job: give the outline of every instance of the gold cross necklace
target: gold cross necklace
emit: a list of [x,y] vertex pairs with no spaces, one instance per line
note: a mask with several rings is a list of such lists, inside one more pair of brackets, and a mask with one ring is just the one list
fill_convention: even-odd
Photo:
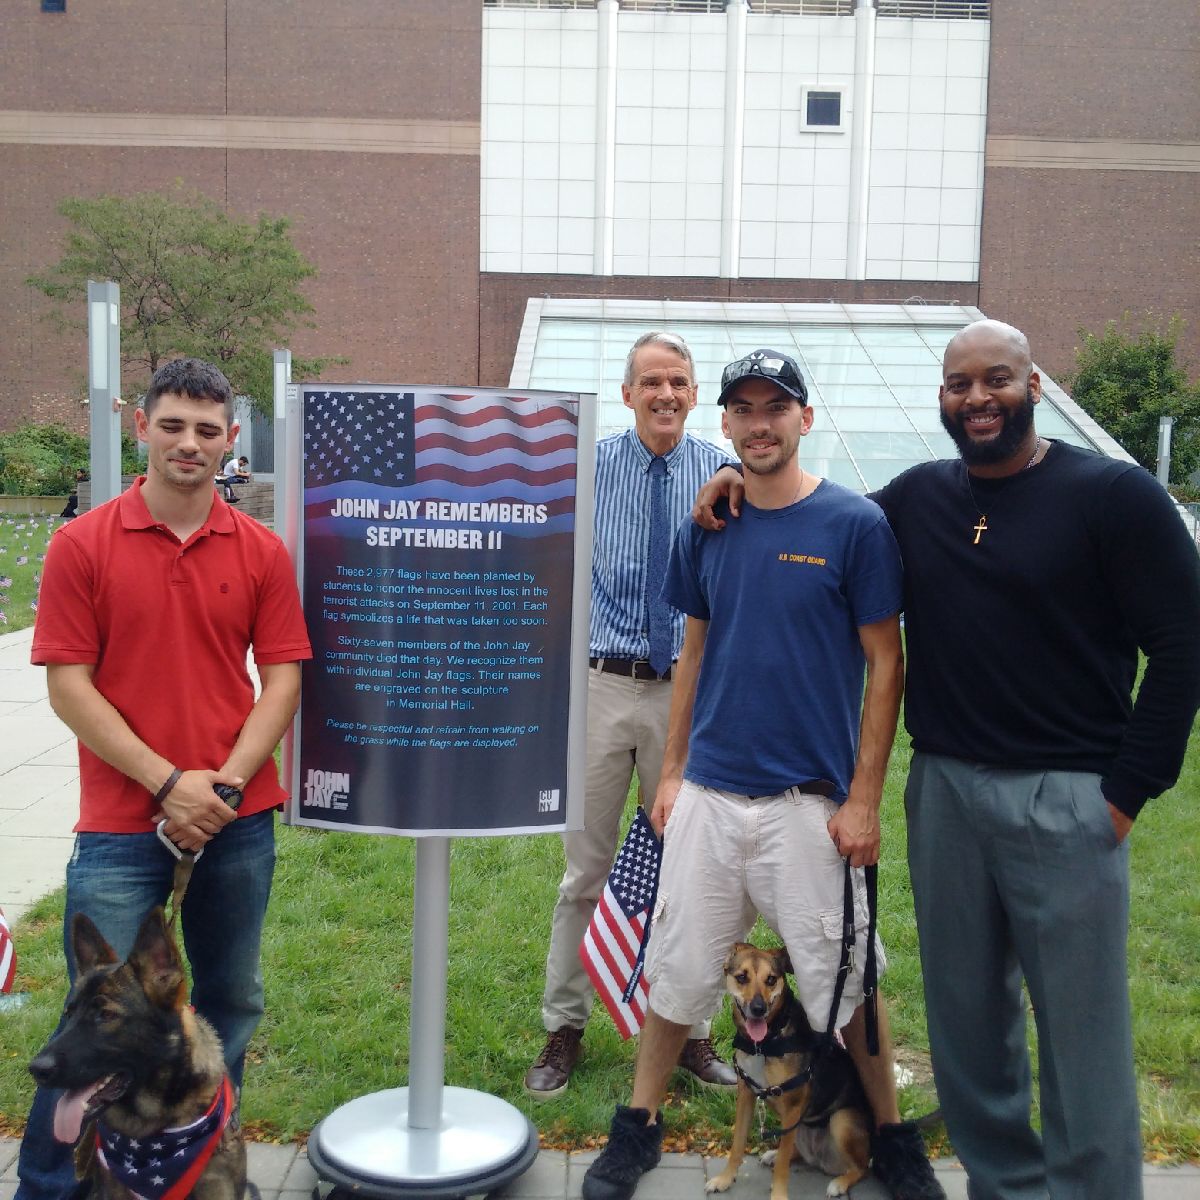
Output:
[[[980,507],[972,489],[969,470],[964,462],[964,477],[970,498],[979,518],[978,523],[973,526],[974,537],[973,544],[979,545],[983,534],[989,531],[986,515]],[[1022,469],[1023,472],[1034,466],[1038,455],[1042,447],[1042,439],[1039,435],[1035,440],[1033,451],[1029,459]]]

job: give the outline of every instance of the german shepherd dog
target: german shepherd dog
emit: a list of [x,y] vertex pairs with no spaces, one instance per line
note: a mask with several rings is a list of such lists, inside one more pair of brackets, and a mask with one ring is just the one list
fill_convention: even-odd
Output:
[[236,1100],[225,1070],[220,1043],[211,1026],[186,1005],[186,978],[180,953],[159,906],[144,919],[129,957],[122,964],[89,917],[77,913],[70,928],[77,975],[59,1030],[28,1066],[40,1086],[66,1089],[55,1111],[54,1132],[58,1141],[76,1143],[76,1175],[92,1183],[92,1195],[100,1200],[184,1200],[241,1200],[246,1190],[246,1153],[236,1112]]
[[770,1200],[786,1200],[788,1174],[793,1155],[834,1177],[825,1190],[829,1197],[843,1196],[869,1173],[873,1124],[871,1111],[852,1059],[840,1045],[815,1033],[784,977],[792,970],[786,949],[767,950],[736,942],[723,967],[736,1030],[735,1059],[739,1076],[734,1133],[730,1156],[723,1171],[707,1184],[707,1192],[724,1192],[732,1185],[743,1160],[756,1098],[768,1098],[783,1126],[778,1149],[762,1155],[763,1165],[774,1164]]

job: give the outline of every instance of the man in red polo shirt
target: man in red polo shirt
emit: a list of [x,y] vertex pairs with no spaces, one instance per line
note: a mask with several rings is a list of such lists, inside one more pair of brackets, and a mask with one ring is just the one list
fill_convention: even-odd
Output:
[[[264,1010],[259,948],[274,864],[273,812],[284,800],[272,755],[299,702],[300,660],[312,657],[292,567],[284,545],[271,531],[225,504],[212,482],[237,433],[230,385],[219,369],[196,359],[171,361],[156,372],[135,421],[138,438],[148,446],[148,472],[119,497],[77,518],[55,534],[46,558],[32,652],[33,664],[46,665],[50,705],[79,738],[81,804],[74,852],[67,869],[66,931],[76,911],[89,915],[121,958],[127,955],[143,916],[170,894],[175,857],[157,840],[156,823],[166,817],[165,833],[181,850],[206,850],[196,864],[180,919],[193,977],[192,1002],[220,1034],[231,1078],[240,1087],[246,1045]],[[54,1140],[56,1092],[38,1089],[18,1162],[20,1200],[61,1200],[77,1188],[69,1148]],[[237,814],[212,790],[217,783],[239,788],[245,796]],[[252,646],[262,687],[257,701],[245,664]],[[59,1130],[70,1127],[69,1104],[59,1112]]]

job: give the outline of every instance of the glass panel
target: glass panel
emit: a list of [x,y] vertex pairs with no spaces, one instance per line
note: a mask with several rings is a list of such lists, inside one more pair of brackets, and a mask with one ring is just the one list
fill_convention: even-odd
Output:
[[872,459],[904,459],[914,461],[927,461],[930,456],[928,448],[922,438],[914,433],[882,433],[860,432],[844,434],[844,439],[850,452],[860,464]]
[[829,429],[815,429],[802,439],[800,446],[800,459],[806,466],[814,461],[847,456],[844,444],[837,431]]
[[901,345],[911,347],[916,340],[914,330],[911,325],[895,326],[870,326],[861,324],[853,326],[853,332],[861,344],[870,348]]
[[919,432],[926,434],[944,433],[940,418],[940,406],[918,408],[908,408],[903,410],[914,428]]
[[813,463],[810,469],[815,473],[858,492],[862,493],[865,489],[862,478],[853,462],[847,458],[838,458],[830,460],[823,464]]
[[845,434],[852,431],[865,432],[892,432],[913,433],[915,428],[905,412],[897,407],[885,408],[847,407],[838,410],[837,423],[839,430]]
[[600,341],[601,331],[598,325],[577,321],[547,320],[540,323],[538,333],[538,347],[565,342],[584,342],[595,344]]
[[868,460],[861,463],[861,468],[866,480],[866,485],[868,492],[881,488],[902,472],[922,462],[929,461],[928,457],[914,460]]
[[917,384],[901,384],[889,382],[889,389],[899,404],[907,408],[930,409],[936,410],[938,406],[938,387],[941,381],[939,377],[936,384],[930,385],[925,383]]
[[939,363],[931,359],[926,365],[881,364],[878,369],[882,377],[888,384],[911,385],[923,384],[932,387],[934,396],[941,383],[941,371]]
[[920,327],[914,331],[937,355],[940,360],[946,346],[951,339],[959,330],[952,327]]
[[[1050,401],[1043,399],[1036,411],[1035,425],[1039,433],[1049,437],[1065,437],[1069,435],[1080,436],[1080,432],[1068,418]],[[1082,444],[1091,444],[1086,438]]]
[[819,384],[878,384],[882,381],[880,373],[874,366],[853,364],[843,365],[819,362],[811,366],[812,378]]
[[860,346],[829,346],[825,347],[804,347],[801,351],[798,347],[793,353],[793,357],[799,357],[802,363],[836,366],[855,365],[871,365],[872,360],[867,351]]
[[797,346],[807,347],[812,346],[857,346],[857,340],[852,332],[843,326],[830,325],[828,326],[791,326],[791,335]]
[[840,408],[848,406],[890,406],[892,402],[891,396],[887,388],[882,385],[825,383],[817,385],[817,392],[830,408]]
[[932,367],[940,374],[940,359],[928,347],[911,345],[911,340],[905,344],[871,346],[870,351],[872,360],[878,364],[912,364]]

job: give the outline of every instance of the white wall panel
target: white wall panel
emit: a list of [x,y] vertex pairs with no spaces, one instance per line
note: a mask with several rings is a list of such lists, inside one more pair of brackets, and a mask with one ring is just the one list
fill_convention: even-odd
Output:
[[[486,9],[484,13],[480,209],[482,270],[593,272],[599,232],[608,228],[596,206],[611,204],[612,268],[617,273],[712,276],[720,269],[725,172],[727,19],[725,14],[616,12],[612,195],[596,189],[598,110],[598,10]],[[989,29],[987,22],[875,19],[869,118],[866,122],[866,276],[871,278],[976,279],[982,192]],[[855,69],[856,18],[752,13],[748,14],[739,150],[742,186],[732,205],[741,238],[735,268],[746,277],[846,278]],[[802,94],[808,87],[842,92],[842,126],[818,131],[802,129]]]

